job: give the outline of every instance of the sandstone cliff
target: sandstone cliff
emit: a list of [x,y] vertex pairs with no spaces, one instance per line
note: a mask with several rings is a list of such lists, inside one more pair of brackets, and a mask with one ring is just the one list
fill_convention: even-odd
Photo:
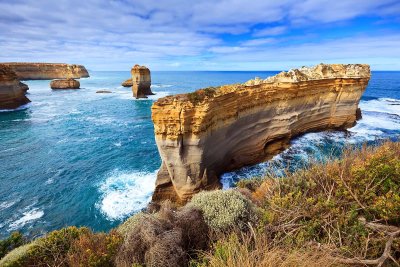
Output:
[[0,66],[0,109],[13,109],[25,104],[29,103],[30,101],[25,95],[27,90],[29,89],[27,85],[22,83],[18,80],[17,76],[12,70],[12,69],[6,66]]
[[56,63],[0,63],[0,65],[7,66],[11,68],[17,75],[20,80],[44,80],[59,79],[74,78],[76,79],[89,77],[88,72],[84,66],[80,65],[75,65]]
[[150,71],[147,67],[143,66],[140,66],[136,64],[131,70],[132,80],[132,86],[133,96],[136,98],[147,98],[147,95],[153,95],[153,94],[150,87],[151,87],[151,76]]
[[157,177],[156,189],[152,200],[157,201],[169,198],[178,202],[185,202],[196,192],[203,189],[212,189],[220,186],[219,177],[222,173],[248,165],[255,164],[266,160],[287,147],[291,138],[306,132],[330,129],[345,129],[355,124],[359,101],[369,81],[370,69],[368,65],[355,64],[345,65],[337,64],[327,65],[321,64],[314,67],[291,70],[263,80],[259,79],[251,80],[245,83],[202,89],[192,93],[161,98],[152,105],[152,119],[154,123],[156,141],[162,161]]

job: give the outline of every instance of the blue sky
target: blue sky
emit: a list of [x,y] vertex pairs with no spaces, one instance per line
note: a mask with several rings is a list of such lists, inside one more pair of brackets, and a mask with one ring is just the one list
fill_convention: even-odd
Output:
[[0,61],[49,62],[61,62],[83,64],[90,70],[128,70],[136,63],[147,65],[153,70],[281,70],[320,63],[370,63],[373,70],[400,70],[400,0],[279,0],[226,0],[222,1],[210,0],[199,1],[177,0],[154,1],[148,0],[0,0]]

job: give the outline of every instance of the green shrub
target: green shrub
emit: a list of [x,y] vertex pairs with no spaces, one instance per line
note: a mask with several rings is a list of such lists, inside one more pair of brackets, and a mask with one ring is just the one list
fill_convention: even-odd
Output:
[[188,99],[191,103],[195,105],[203,101],[206,97],[210,98],[214,96],[218,87],[208,87],[206,88],[200,89],[194,92],[190,93],[187,94]]
[[29,252],[31,248],[35,246],[35,241],[32,242],[21,246],[20,246],[11,251],[3,257],[0,261],[0,266],[3,267],[20,267],[27,266],[26,262],[28,261],[29,257]]
[[130,217],[116,228],[116,231],[123,236],[126,236],[135,226],[141,219],[145,217],[152,216],[141,212],[137,213]]
[[216,231],[224,231],[234,227],[244,228],[248,223],[254,220],[256,215],[255,208],[251,202],[236,190],[218,190],[214,191],[204,191],[196,194],[188,205],[199,209],[202,211],[206,222],[210,228]]
[[73,241],[68,253],[68,260],[69,266],[74,267],[78,267],[82,266],[89,267],[110,267],[114,266],[114,258],[123,240],[121,236],[115,231],[111,231],[109,234],[103,233],[97,233],[95,234],[90,231],[80,235],[79,238]]
[[13,232],[9,237],[4,240],[1,240],[0,243],[0,259],[4,257],[8,252],[24,244],[25,243],[25,239],[21,233],[17,232]]

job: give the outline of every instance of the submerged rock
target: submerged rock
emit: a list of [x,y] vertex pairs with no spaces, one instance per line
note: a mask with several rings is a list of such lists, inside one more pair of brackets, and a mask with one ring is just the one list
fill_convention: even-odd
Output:
[[130,79],[132,78],[128,79],[121,84],[123,87],[132,87],[133,85],[132,79]]
[[60,80],[55,80],[51,81],[50,86],[53,89],[79,89],[80,87],[80,82],[76,80],[72,79],[58,79]]
[[19,81],[18,77],[12,69],[4,65],[0,65],[0,109],[13,109],[17,108],[22,105],[29,103],[30,101],[25,95],[28,89],[29,89],[27,85]]
[[131,70],[132,80],[133,84],[132,86],[133,96],[136,98],[147,98],[147,95],[154,95],[151,90],[150,85],[151,87],[151,76],[150,71],[147,67],[143,66],[140,66],[136,64]]
[[247,165],[253,165],[269,159],[289,146],[291,138],[303,133],[331,129],[345,129],[353,126],[360,115],[357,111],[359,101],[370,79],[370,66],[361,64],[333,64],[329,65],[321,64],[314,67],[291,70],[263,80],[259,78],[242,84],[227,85],[216,88],[205,88],[192,93],[165,97],[155,102],[152,107],[152,119],[154,123],[155,136],[162,163],[157,175],[156,188],[152,200],[159,201],[170,199],[179,202],[186,202],[195,193],[201,190],[221,187],[219,176],[225,172],[234,170]]
[[72,64],[54,63],[27,63],[14,62],[10,63],[0,63],[0,66],[6,66],[11,68],[17,75],[18,79],[23,80],[40,80],[63,79],[70,78],[74,79],[85,78],[89,77],[89,74],[85,67],[81,65]]

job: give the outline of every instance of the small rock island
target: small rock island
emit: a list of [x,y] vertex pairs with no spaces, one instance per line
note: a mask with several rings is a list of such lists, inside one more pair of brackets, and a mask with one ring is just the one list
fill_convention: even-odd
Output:
[[358,106],[360,99],[368,84],[370,77],[370,66],[362,64],[333,64],[329,65],[321,64],[310,68],[304,67],[280,73],[264,80],[259,79],[251,80],[243,84],[234,84],[202,89],[192,93],[164,97],[155,102],[152,107],[152,119],[154,123],[156,141],[162,161],[157,177],[153,201],[169,199],[179,203],[184,203],[191,198],[194,193],[204,189],[214,189],[220,187],[219,176],[224,173],[248,165],[252,165],[267,160],[289,146],[291,138],[307,132],[331,129],[344,129],[354,126],[359,115]]

